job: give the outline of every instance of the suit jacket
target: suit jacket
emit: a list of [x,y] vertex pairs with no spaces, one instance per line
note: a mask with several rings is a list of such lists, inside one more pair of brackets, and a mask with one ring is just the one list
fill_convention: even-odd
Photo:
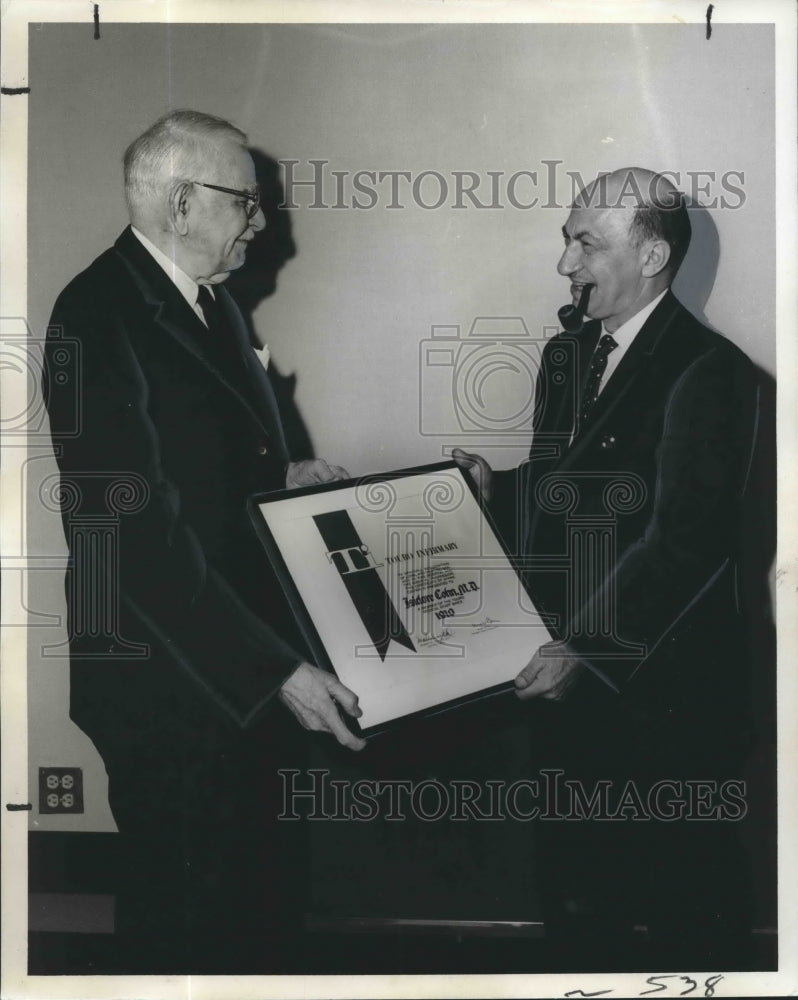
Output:
[[708,733],[722,727],[724,746],[747,731],[747,708],[750,698],[744,619],[738,598],[743,507],[758,419],[758,389],[752,363],[735,346],[697,321],[669,291],[651,314],[600,395],[584,426],[574,426],[590,359],[601,332],[600,323],[590,321],[579,335],[559,334],[546,345],[538,378],[534,433],[529,460],[508,483],[499,478],[499,505],[506,525],[508,490],[515,493],[520,514],[515,542],[536,607],[547,616],[552,632],[590,668],[578,683],[575,700],[619,701],[630,706],[653,742],[694,747],[691,735],[702,734],[701,746],[708,746]]
[[111,805],[121,829],[160,823],[167,812],[182,824],[210,804],[244,794],[256,742],[261,769],[263,745],[283,740],[284,709],[271,710],[273,696],[306,654],[292,616],[247,515],[245,500],[252,492],[284,488],[288,456],[270,383],[248,340],[240,313],[223,286],[215,290],[234,339],[219,345],[156,262],[128,228],[115,243],[67,286],[55,304],[49,334],[45,386],[54,446],[61,473],[64,527],[71,554],[67,583],[71,647],[71,715],[96,743],[109,770]]

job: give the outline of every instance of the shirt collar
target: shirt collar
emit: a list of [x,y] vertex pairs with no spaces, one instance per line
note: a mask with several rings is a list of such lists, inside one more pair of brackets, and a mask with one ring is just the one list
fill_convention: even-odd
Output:
[[172,281],[192,308],[196,306],[199,287],[198,283],[190,277],[170,258],[135,227],[131,226],[132,232]]
[[[666,288],[655,298],[631,317],[616,330],[611,335],[618,345],[622,347],[630,344],[642,328],[644,324],[669,289]],[[603,332],[607,333],[606,329],[602,325]]]

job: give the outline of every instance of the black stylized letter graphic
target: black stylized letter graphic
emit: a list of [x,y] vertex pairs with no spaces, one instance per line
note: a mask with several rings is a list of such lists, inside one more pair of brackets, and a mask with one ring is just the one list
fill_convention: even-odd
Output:
[[399,617],[393,603],[380,578],[371,553],[361,540],[348,512],[341,510],[312,516],[328,549],[328,557],[338,571],[380,657],[384,660],[391,640],[396,641],[415,652],[415,647]]

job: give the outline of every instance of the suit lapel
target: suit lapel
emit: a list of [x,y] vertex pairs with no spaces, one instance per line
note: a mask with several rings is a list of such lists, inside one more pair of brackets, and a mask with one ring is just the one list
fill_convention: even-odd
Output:
[[585,380],[590,359],[597,343],[601,328],[600,323],[591,320],[578,335],[561,334],[547,352],[545,380],[541,390],[543,395],[536,416],[529,458],[538,462],[547,461],[556,462],[561,458],[573,428],[574,408],[578,403]]
[[259,408],[261,423],[265,425],[273,439],[287,458],[287,448],[278,407],[272,386],[266,371],[251,346],[248,331],[240,311],[232,296],[220,284],[215,289],[220,305],[225,312],[230,327],[235,335],[237,348],[244,359],[248,379],[253,391],[252,395]]
[[575,347],[577,355],[577,362],[575,366],[576,385],[567,379],[562,396],[560,410],[556,417],[556,430],[566,435],[570,435],[573,429],[575,416],[574,406],[578,407],[582,396],[587,379],[589,365],[601,334],[601,323],[597,321],[589,321],[575,340]]
[[179,344],[185,351],[214,375],[217,379],[238,401],[263,432],[273,439],[285,450],[280,421],[272,391],[264,372],[262,379],[253,371],[253,362],[240,314],[230,295],[219,286],[215,289],[226,312],[246,364],[255,406],[239,386],[235,385],[219,367],[204,346],[207,331],[196,314],[168,276],[128,227],[116,241],[115,248],[152,313],[153,324]]
[[[520,537],[527,541],[534,533],[540,513],[538,505],[530,500],[530,492],[533,481],[537,482],[556,469],[567,459],[571,449],[569,441],[574,425],[575,415],[587,377],[589,363],[601,333],[601,322],[589,321],[578,334],[561,334],[550,352],[546,371],[540,423],[534,428],[528,464],[524,466],[522,488],[529,501],[523,505],[523,518]],[[566,377],[562,379],[562,372],[551,370],[557,365],[553,356],[559,349],[571,354],[570,364],[566,363]]]
[[[583,432],[564,451],[560,459],[538,468],[538,479],[545,474],[564,472],[578,463],[588,445],[604,427],[608,419],[633,388],[654,368],[655,356],[666,334],[674,328],[674,323],[684,309],[669,290],[641,329],[619,364],[606,388],[601,392]],[[589,362],[601,331],[601,324],[596,324],[595,330],[591,331],[591,339],[580,344],[582,352],[579,359],[579,391],[575,397],[578,406],[586,379]],[[541,514],[540,507],[529,498],[525,506],[531,510],[530,521],[525,534],[525,543],[528,550],[537,528]],[[566,432],[572,426],[575,414],[565,406],[552,429]],[[575,398],[568,394],[564,394],[564,400]]]
[[607,385],[600,393],[582,433],[575,439],[563,458],[563,465],[569,464],[576,459],[596,434],[600,432],[605,422],[649,369],[654,355],[681,307],[669,290],[641,329],[624,355]]

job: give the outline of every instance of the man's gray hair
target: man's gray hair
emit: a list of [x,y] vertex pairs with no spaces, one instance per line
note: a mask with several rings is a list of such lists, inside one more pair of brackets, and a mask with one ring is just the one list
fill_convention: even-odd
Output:
[[129,145],[123,157],[125,192],[131,219],[140,213],[162,208],[165,212],[167,200],[175,182],[201,179],[194,176],[207,152],[207,143],[222,139],[232,140],[244,146],[247,142],[246,134],[228,121],[210,114],[184,109],[171,112],[163,116]]

